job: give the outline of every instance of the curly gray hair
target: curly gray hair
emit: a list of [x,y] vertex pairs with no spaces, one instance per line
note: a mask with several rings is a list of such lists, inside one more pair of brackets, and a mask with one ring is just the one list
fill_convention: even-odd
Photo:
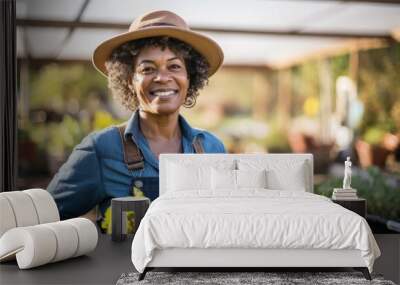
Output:
[[189,45],[177,39],[168,37],[152,37],[131,41],[124,44],[114,50],[106,64],[108,75],[108,85],[114,98],[121,102],[123,106],[132,111],[135,111],[139,105],[137,94],[129,88],[129,80],[133,75],[133,64],[136,58],[142,49],[148,47],[153,47],[168,48],[178,55],[183,57],[188,74],[189,80],[189,86],[184,106],[189,108],[194,106],[200,89],[204,87],[208,82],[208,77],[209,65],[205,58]]

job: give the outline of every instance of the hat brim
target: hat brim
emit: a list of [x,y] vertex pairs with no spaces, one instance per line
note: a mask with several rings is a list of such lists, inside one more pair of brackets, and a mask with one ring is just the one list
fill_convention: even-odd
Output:
[[148,27],[150,28],[145,28],[135,31],[124,33],[111,38],[101,43],[94,51],[92,60],[95,67],[99,71],[104,75],[107,76],[107,70],[105,66],[105,63],[109,58],[113,50],[124,43],[134,40],[145,38],[161,36],[167,36],[178,39],[190,45],[198,52],[205,57],[209,64],[209,70],[208,75],[210,76],[216,72],[223,62],[223,52],[219,45],[211,39],[201,34],[191,31],[174,27]]

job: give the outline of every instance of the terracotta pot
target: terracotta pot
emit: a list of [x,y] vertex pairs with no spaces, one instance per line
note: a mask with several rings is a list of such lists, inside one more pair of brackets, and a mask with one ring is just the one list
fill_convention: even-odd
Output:
[[357,140],[355,146],[361,167],[366,168],[373,165],[377,166],[381,168],[385,168],[386,160],[390,152],[385,148],[381,146],[377,145],[372,145],[362,140]]
[[312,153],[314,157],[314,169],[315,173],[326,173],[336,154],[334,150],[334,143],[326,144],[322,144],[318,142],[315,138],[299,133],[290,133],[288,137],[289,143],[293,153]]
[[383,138],[382,146],[388,150],[388,151],[393,152],[400,146],[400,134],[394,135],[396,134],[386,133]]
[[290,133],[288,136],[289,145],[294,153],[305,153],[310,147],[310,142],[304,134],[298,133]]

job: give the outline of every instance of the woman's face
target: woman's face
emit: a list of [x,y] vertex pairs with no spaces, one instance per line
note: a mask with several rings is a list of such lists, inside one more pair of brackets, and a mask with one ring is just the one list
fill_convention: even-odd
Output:
[[184,59],[167,48],[163,50],[159,47],[148,47],[141,50],[134,63],[134,74],[131,88],[133,88],[138,98],[140,109],[146,112],[162,115],[168,115],[179,111],[180,106],[185,102],[189,85],[189,81],[185,64]]

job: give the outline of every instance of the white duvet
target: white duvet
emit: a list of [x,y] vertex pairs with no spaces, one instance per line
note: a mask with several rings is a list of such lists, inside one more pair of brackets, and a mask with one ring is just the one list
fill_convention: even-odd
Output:
[[266,248],[339,249],[359,249],[371,273],[374,261],[380,255],[380,251],[365,219],[354,213],[332,202],[328,198],[307,192],[252,189],[238,191],[211,193],[192,191],[187,191],[167,193],[154,201],[141,222],[132,244],[132,261],[136,269],[141,273],[152,259],[154,250],[168,248]]

